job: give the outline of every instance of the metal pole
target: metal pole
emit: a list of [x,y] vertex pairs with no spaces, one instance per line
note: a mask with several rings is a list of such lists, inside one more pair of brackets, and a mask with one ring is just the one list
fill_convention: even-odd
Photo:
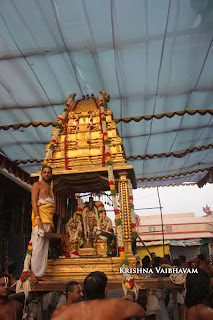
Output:
[[140,241],[143,245],[147,251],[150,255],[151,257],[151,254],[149,250],[143,241],[138,234],[138,237]]
[[161,221],[162,229],[163,243],[163,254],[165,255],[164,239],[164,228],[163,221],[162,208],[160,198],[158,187],[157,185],[157,189],[159,204],[161,216]]

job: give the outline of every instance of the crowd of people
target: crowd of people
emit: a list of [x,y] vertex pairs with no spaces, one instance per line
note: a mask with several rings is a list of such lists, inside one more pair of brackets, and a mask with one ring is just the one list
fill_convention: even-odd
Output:
[[[115,320],[129,319],[132,317],[139,319],[144,317],[144,309],[136,302],[135,302],[132,294],[128,294],[120,298],[112,298],[106,299],[107,293],[107,277],[102,271],[96,271],[89,274],[84,281],[84,293],[78,281],[71,281],[66,286],[66,303],[55,310],[51,315],[51,319],[58,320],[74,319],[85,320],[108,319]],[[11,285],[11,279],[8,273],[2,273],[0,276],[0,320],[21,320],[23,316],[23,307],[21,303],[9,297],[9,289]]]
[[[168,270],[168,268],[183,269],[193,269],[198,271],[195,273],[187,273],[185,288],[178,290],[177,295],[179,318],[183,320],[200,319],[198,320],[207,319],[213,319],[213,303],[211,290],[213,286],[213,271],[210,265],[210,261],[205,254],[201,253],[193,260],[186,262],[186,257],[182,254],[172,261],[167,253],[163,258],[156,255],[153,251],[150,255],[146,255],[142,260],[142,268],[151,268],[154,273],[144,274],[141,276],[147,278],[160,277],[167,277],[171,275],[168,273],[158,274],[155,268],[163,268]],[[147,299],[147,307],[145,311],[146,316],[145,320],[169,320],[169,314],[167,310],[171,294],[171,289],[160,289],[154,290],[150,290],[146,293]],[[150,299],[152,303],[148,303]],[[198,312],[192,311],[196,309]],[[201,308],[203,312],[200,312]]]

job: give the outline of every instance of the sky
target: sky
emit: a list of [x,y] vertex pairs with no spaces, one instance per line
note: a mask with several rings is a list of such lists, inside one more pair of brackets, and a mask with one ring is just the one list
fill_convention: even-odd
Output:
[[[194,212],[195,216],[202,216],[206,214],[203,212],[203,208],[207,204],[213,212],[213,184],[208,183],[204,187],[200,188],[196,185],[193,186],[191,185],[168,187],[158,187],[162,210],[162,214],[168,214],[190,212]],[[157,188],[147,188],[145,189],[139,188],[133,191],[133,201],[135,209],[135,213],[140,216],[147,215],[155,215],[160,214],[159,203],[158,197]],[[105,205],[105,209],[107,209],[107,214],[114,221],[114,213],[109,211],[108,210],[112,210],[112,207]]]

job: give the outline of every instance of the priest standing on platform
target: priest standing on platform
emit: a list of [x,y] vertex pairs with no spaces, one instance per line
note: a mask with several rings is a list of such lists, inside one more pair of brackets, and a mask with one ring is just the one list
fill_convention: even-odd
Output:
[[38,281],[42,281],[46,280],[43,276],[45,272],[47,263],[49,244],[49,239],[44,237],[44,232],[51,232],[54,227],[53,220],[53,216],[55,212],[55,202],[53,192],[51,188],[51,181],[53,176],[51,167],[45,166],[47,167],[42,168],[41,174],[42,180],[34,183],[32,187],[31,193],[32,211],[32,225],[33,229],[32,246],[31,273],[31,282],[34,283]]

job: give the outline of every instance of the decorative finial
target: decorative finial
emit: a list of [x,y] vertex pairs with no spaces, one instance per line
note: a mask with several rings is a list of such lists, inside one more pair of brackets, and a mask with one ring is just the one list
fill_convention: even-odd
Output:
[[94,99],[94,94],[92,92],[91,97],[91,99]]
[[89,100],[89,95],[87,93],[86,98],[86,100]]
[[99,102],[101,99],[103,102],[104,109],[106,112],[107,108],[107,101],[108,103],[110,99],[110,95],[107,94],[106,91],[102,90],[99,91],[101,94],[99,98]]
[[82,100],[85,100],[85,95],[82,95]]

